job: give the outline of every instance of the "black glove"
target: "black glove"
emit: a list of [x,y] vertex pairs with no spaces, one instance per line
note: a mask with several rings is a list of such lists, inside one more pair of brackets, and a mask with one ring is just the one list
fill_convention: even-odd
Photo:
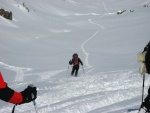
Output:
[[70,59],[69,64],[72,65],[72,61]]
[[23,102],[20,104],[28,103],[36,99],[37,97],[37,91],[35,86],[31,87],[32,86],[28,86],[25,90],[21,92],[21,93],[23,97]]

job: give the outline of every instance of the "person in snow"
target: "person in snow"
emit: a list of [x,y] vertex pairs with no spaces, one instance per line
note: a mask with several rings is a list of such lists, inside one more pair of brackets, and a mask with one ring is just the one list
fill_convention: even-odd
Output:
[[[143,54],[145,52],[146,53],[145,56],[145,62],[144,62],[146,67],[146,71],[149,75],[150,73],[150,40],[149,42],[145,47],[143,51]],[[145,109],[145,111],[149,113],[150,111],[150,86],[148,90],[148,95],[147,96],[144,100],[144,102],[142,102],[141,107],[141,108]]]
[[79,66],[79,62],[83,67],[83,64],[80,58],[78,58],[78,54],[76,52],[74,55],[73,53],[72,60],[69,61],[69,64],[72,65],[73,63],[72,72],[71,70],[71,75],[73,75],[75,71],[75,75],[76,77],[78,74]]
[[12,103],[15,104],[21,104],[28,103],[36,99],[37,97],[37,92],[36,87],[27,87],[24,91],[18,92],[14,91],[13,89],[9,88],[7,84],[4,80],[2,75],[0,71],[0,99],[6,102]]

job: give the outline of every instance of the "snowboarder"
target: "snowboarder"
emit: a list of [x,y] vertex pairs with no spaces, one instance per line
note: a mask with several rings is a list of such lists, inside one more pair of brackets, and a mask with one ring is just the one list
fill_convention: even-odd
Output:
[[[80,58],[78,58],[78,54],[76,53],[73,54],[73,56],[72,56],[72,60],[69,61],[69,64],[72,65],[73,64],[72,71],[71,71],[71,75],[73,75],[74,73],[75,72],[75,76],[77,76],[78,75],[78,70],[79,70],[79,62],[83,66],[83,64],[82,61],[80,60]],[[75,71],[76,71],[76,72]]]
[[0,99],[7,102],[15,104],[21,104],[28,103],[36,99],[37,95],[37,92],[36,87],[27,87],[24,91],[18,92],[15,91],[7,86],[7,84],[4,80],[0,71]]

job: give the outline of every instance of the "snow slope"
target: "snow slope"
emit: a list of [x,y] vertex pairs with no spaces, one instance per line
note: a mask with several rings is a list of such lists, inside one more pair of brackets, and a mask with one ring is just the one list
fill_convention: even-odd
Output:
[[[137,53],[143,50],[144,46],[149,42],[150,32],[150,0],[88,0],[10,0],[0,0],[0,7],[12,11],[13,15],[13,20],[11,21],[0,16],[0,70],[3,74],[5,80],[11,88],[17,91],[22,91],[30,84],[35,84],[38,88],[38,97],[36,100],[38,109],[38,113],[127,113],[128,108],[137,108],[141,105],[142,79],[138,72],[139,65],[136,60]],[[71,77],[70,74],[72,67],[68,65],[68,61],[72,58],[72,53],[78,53],[84,64],[84,67],[80,66],[79,75],[78,77]],[[22,105],[17,105],[15,113],[35,113],[32,103]],[[0,113],[10,113],[14,105],[1,101],[0,101]],[[146,75],[145,86],[145,97],[147,94],[147,90],[149,86],[150,79],[148,75]],[[123,14],[117,15],[117,10],[127,10]],[[28,7],[29,11],[23,6],[23,2]],[[134,12],[130,12],[130,10],[134,10]],[[149,7],[144,7],[145,4]]]

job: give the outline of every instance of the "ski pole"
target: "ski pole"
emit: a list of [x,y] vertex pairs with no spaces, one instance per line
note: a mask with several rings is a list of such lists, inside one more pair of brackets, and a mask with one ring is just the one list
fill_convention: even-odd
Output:
[[35,100],[34,99],[33,103],[35,111],[37,113],[37,105]]
[[144,88],[145,78],[145,74],[144,72],[143,78],[143,82],[142,95],[142,102],[143,104],[144,92]]
[[84,75],[85,75],[84,69],[82,64],[82,67]]
[[12,113],[14,113],[15,109],[15,108],[17,105],[16,103],[13,108]]
[[[33,103],[35,111],[37,113],[37,105],[35,100],[33,100]],[[30,84],[29,86],[28,84],[28,87],[32,87],[33,89],[34,85]],[[31,95],[33,99],[34,97],[33,93],[32,95]]]
[[69,65],[68,64],[67,74],[66,75],[68,76]]
[[[38,113],[37,110],[37,106],[35,100],[33,102],[34,108],[36,113]],[[14,113],[15,109],[15,108],[17,105],[16,103],[13,108],[12,113]],[[32,96],[33,96],[33,95],[32,94]]]
[[144,89],[145,77],[145,72],[143,75],[143,81],[142,94],[142,102],[139,110],[138,113],[140,113],[140,111],[142,107],[144,96]]

